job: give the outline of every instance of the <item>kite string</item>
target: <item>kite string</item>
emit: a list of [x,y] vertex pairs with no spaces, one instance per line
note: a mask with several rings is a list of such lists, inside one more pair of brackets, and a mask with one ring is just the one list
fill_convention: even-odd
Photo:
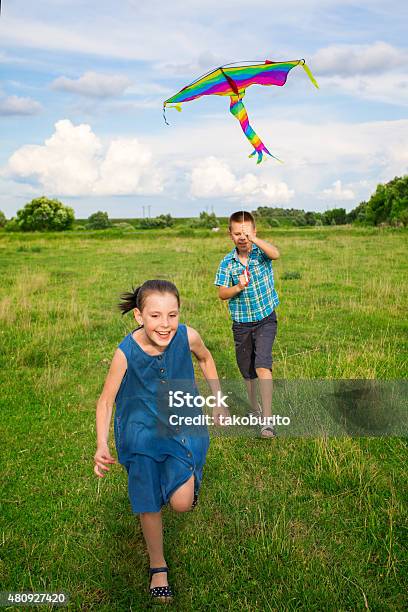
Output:
[[[244,273],[246,277],[246,281],[247,285],[248,286],[250,278],[249,263],[249,258],[248,260],[249,255],[247,255],[247,264],[245,268],[245,272]],[[242,213],[242,224],[241,231],[244,236],[246,236],[245,231],[245,225],[244,227],[245,219],[245,212],[243,208]]]

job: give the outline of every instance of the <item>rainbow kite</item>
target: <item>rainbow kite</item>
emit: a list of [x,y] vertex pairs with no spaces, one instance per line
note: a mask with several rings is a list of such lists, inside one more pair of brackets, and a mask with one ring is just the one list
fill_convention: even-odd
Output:
[[277,158],[270,153],[249,123],[247,112],[242,101],[247,87],[254,84],[283,86],[291,69],[298,65],[301,65],[314,85],[319,87],[304,59],[291,61],[281,62],[274,62],[267,60],[263,63],[250,63],[246,65],[227,64],[211,71],[182,89],[176,94],[164,102],[163,111],[164,118],[167,124],[165,113],[166,106],[170,104],[169,108],[175,108],[181,112],[181,103],[196,99],[204,95],[218,95],[230,97],[230,111],[238,120],[245,135],[253,146],[255,150],[248,157],[252,157],[257,154],[258,158],[257,163],[261,162],[264,154]]

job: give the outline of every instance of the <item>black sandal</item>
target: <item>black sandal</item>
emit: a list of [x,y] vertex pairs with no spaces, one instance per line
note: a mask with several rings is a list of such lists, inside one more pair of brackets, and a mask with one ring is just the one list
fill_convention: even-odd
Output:
[[[173,598],[173,593],[171,587],[168,585],[164,586],[160,586],[149,588],[150,596],[157,601],[163,603],[170,603]],[[156,573],[164,572],[168,573],[168,567],[160,567],[158,568],[149,568],[149,575],[151,580],[152,575]]]
[[198,501],[198,496],[195,492],[194,495],[194,496],[191,508],[192,511],[197,505]]

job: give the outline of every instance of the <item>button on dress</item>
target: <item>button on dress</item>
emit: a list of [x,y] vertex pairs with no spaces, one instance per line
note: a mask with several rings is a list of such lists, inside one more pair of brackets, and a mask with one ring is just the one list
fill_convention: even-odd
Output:
[[171,495],[194,474],[194,492],[198,494],[209,443],[209,434],[206,426],[202,424],[195,426],[169,425],[169,414],[183,414],[196,416],[201,413],[201,409],[182,408],[175,410],[169,408],[169,391],[191,392],[192,397],[198,395],[186,326],[180,323],[176,333],[164,351],[155,357],[147,354],[129,333],[118,346],[127,359],[127,368],[115,400],[116,408],[114,420],[114,431],[118,460],[127,469],[129,498],[133,512],[157,512],[168,502]]

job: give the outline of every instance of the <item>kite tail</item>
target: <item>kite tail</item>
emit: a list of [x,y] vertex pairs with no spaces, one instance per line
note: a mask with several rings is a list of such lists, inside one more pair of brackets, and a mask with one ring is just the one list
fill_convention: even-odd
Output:
[[270,153],[259,137],[250,125],[249,122],[247,112],[243,103],[242,98],[244,94],[241,94],[237,96],[234,95],[230,96],[230,111],[238,120],[245,135],[254,148],[254,150],[248,157],[258,156],[257,164],[262,162],[264,154],[266,154],[276,159],[281,162],[281,160]]
[[304,70],[308,76],[313,85],[317,88],[319,88],[319,86],[310,69],[307,65],[304,59],[302,61],[301,59],[301,64]]
[[163,117],[166,125],[170,125],[167,120],[166,115],[166,108],[174,108],[179,112],[183,111],[180,104],[168,105],[165,103],[164,102],[163,109]]

